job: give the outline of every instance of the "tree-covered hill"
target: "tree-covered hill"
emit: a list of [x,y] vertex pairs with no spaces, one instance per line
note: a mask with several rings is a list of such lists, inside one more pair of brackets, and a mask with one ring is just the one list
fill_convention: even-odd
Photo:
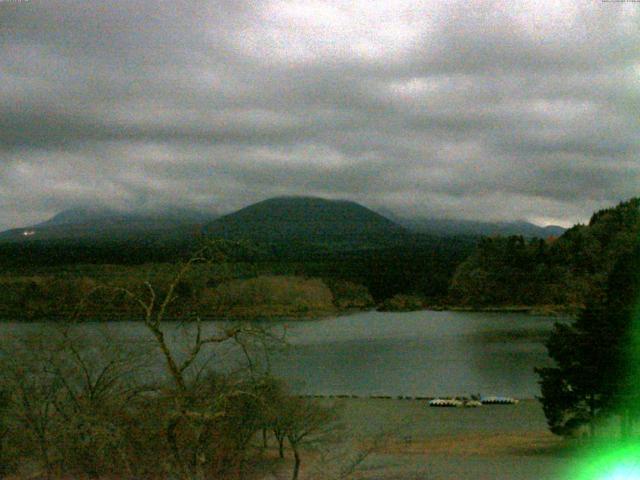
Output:
[[595,212],[588,225],[576,225],[558,238],[524,240],[522,236],[484,238],[473,253],[458,267],[450,286],[450,301],[456,304],[471,306],[546,305],[582,306],[589,297],[600,293],[605,287],[608,276],[617,260],[632,250],[640,232],[640,198],[633,198],[616,206]]
[[311,197],[279,197],[270,199],[251,205],[231,214],[222,217],[206,225],[204,231],[206,236],[269,242],[306,242],[314,244],[359,244],[403,237],[407,232],[401,227],[385,217],[363,206],[351,201],[333,200]]

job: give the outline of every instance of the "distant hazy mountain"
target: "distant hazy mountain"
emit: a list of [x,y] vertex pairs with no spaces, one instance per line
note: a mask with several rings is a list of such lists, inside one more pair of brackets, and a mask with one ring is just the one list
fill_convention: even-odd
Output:
[[205,226],[204,233],[209,236],[219,236],[224,238],[247,239],[274,242],[290,240],[315,243],[364,241],[394,238],[405,234],[405,229],[387,218],[363,206],[351,201],[331,200],[313,197],[277,197],[257,203],[215,220]]
[[206,235],[228,238],[283,242],[289,240],[314,243],[392,240],[413,232],[442,236],[461,235],[519,235],[544,238],[561,235],[566,229],[557,226],[542,227],[526,222],[512,222],[494,223],[441,219],[408,219],[389,215],[391,219],[354,202],[341,200],[330,200],[312,197],[277,197],[257,203],[230,214],[217,218],[217,214],[200,210],[175,208],[171,210],[148,212],[125,212],[103,208],[78,208],[66,210],[41,223],[0,233],[0,241],[17,241],[71,239],[110,239],[114,240],[184,238],[198,234],[203,230]]
[[567,230],[559,226],[550,226],[542,227],[525,221],[509,222],[486,222],[446,219],[415,219],[399,218],[395,220],[408,229],[416,232],[425,233],[442,236],[463,235],[480,235],[484,236],[499,235],[505,236],[514,235],[521,235],[527,237],[533,237],[546,238],[550,236],[560,236]]
[[213,214],[195,210],[176,208],[165,211],[137,212],[123,212],[109,209],[91,208],[76,208],[63,211],[46,221],[36,225],[38,227],[58,225],[87,224],[102,222],[109,223],[204,223],[212,220]]
[[79,239],[125,240],[130,239],[159,238],[176,238],[185,236],[194,235],[199,232],[200,226],[215,218],[214,214],[195,210],[183,209],[173,209],[169,211],[143,212],[123,212],[109,209],[93,208],[78,208],[63,211],[46,221],[35,225],[10,230],[0,233],[0,240],[7,241]]

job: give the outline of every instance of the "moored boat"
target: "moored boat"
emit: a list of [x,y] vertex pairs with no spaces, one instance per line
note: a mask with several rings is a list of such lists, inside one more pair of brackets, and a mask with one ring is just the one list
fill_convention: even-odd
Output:
[[480,401],[484,405],[516,405],[519,401],[513,397],[499,396],[488,396],[486,397],[482,397]]
[[434,407],[463,407],[463,402],[459,400],[452,398],[447,398],[443,399],[441,398],[437,398],[429,401],[429,406]]

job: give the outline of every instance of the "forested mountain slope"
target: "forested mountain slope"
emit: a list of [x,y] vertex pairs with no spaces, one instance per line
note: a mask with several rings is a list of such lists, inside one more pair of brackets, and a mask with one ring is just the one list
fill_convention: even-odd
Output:
[[450,286],[450,301],[455,304],[471,306],[538,305],[550,305],[581,306],[589,296],[602,294],[608,277],[617,259],[631,251],[638,240],[640,229],[640,198],[633,198],[614,207],[601,210],[593,215],[588,225],[576,225],[557,238],[525,240],[522,236],[484,238],[473,253],[458,267]]
[[221,217],[205,226],[204,231],[207,236],[250,240],[263,242],[302,241],[311,243],[360,242],[396,238],[405,234],[405,229],[385,217],[363,206],[351,201],[331,200],[312,197],[280,197],[270,199],[251,205],[231,214]]

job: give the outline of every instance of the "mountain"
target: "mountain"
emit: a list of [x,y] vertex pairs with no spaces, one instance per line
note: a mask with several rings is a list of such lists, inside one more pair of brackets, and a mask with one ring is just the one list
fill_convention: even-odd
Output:
[[406,235],[405,229],[387,218],[355,202],[340,200],[331,200],[314,197],[278,197],[262,201],[215,220],[204,227],[204,232],[206,236],[270,242],[295,241],[313,243],[341,243],[362,242],[394,239]]
[[503,236],[520,235],[530,238],[538,237],[539,238],[557,237],[563,234],[567,230],[559,226],[549,226],[543,227],[525,221],[507,222],[485,222],[465,220],[445,219],[413,218],[400,218],[396,221],[406,228],[416,232],[442,236],[468,235],[481,236],[490,236],[499,235]]
[[175,208],[171,210],[127,212],[104,208],[76,208],[63,211],[41,223],[0,233],[0,241],[61,240],[71,239],[86,240],[106,239],[111,240],[174,239],[190,237],[200,233],[202,224],[206,235],[230,238],[240,238],[284,243],[288,240],[314,243],[357,242],[396,239],[411,232],[442,236],[465,235],[519,235],[544,238],[561,235],[566,230],[561,227],[540,227],[527,222],[495,223],[442,219],[404,218],[380,214],[354,202],[341,200],[330,200],[313,197],[277,197],[254,204],[219,218],[214,213],[200,210]]
[[173,209],[169,211],[139,212],[125,212],[104,208],[76,208],[63,211],[43,222],[30,226],[5,231],[0,233],[0,241],[61,240],[120,240],[159,239],[179,238],[199,233],[200,226],[215,218],[214,214],[197,210],[183,209]]

